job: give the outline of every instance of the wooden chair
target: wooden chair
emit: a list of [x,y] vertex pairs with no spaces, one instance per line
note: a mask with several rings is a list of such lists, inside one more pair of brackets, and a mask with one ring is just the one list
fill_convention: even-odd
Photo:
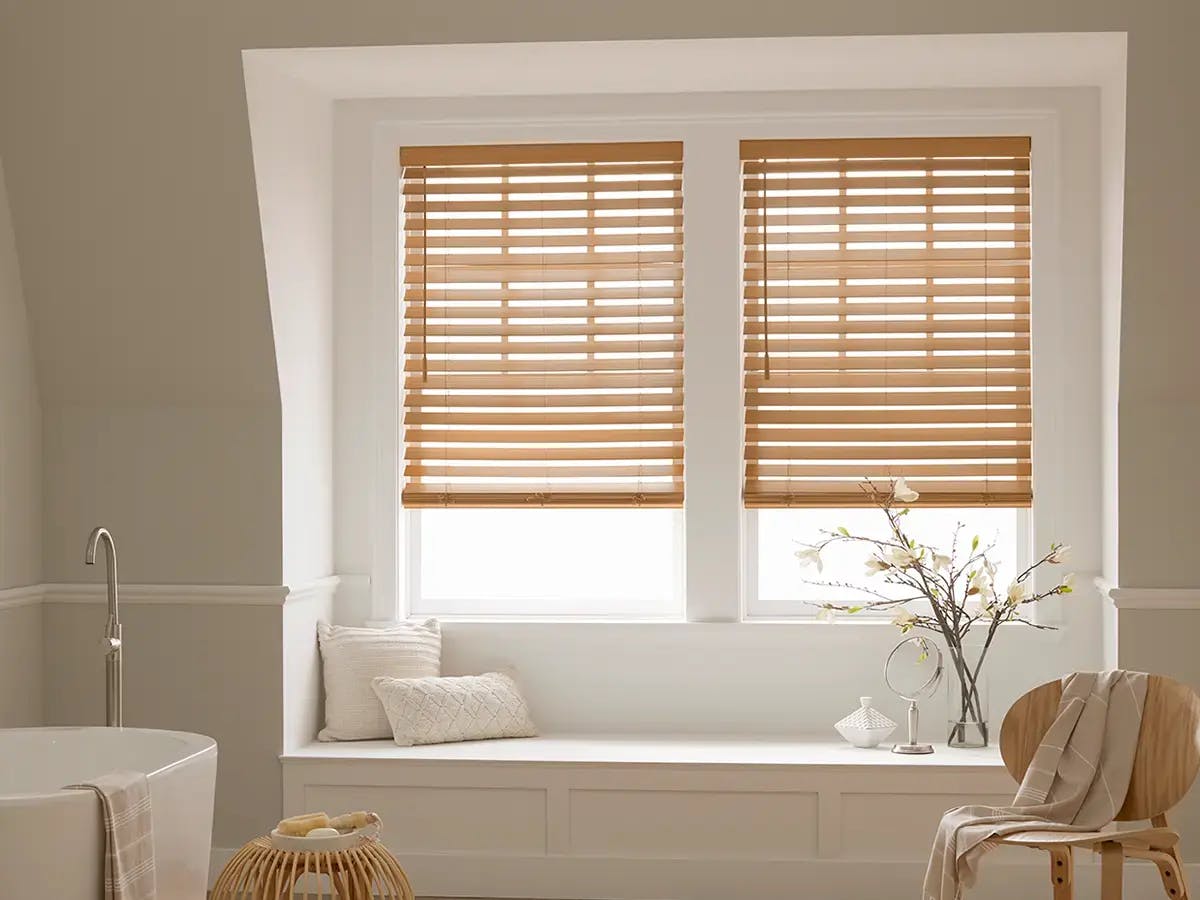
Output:
[[[1186,900],[1188,895],[1178,848],[1179,834],[1168,827],[1166,813],[1186,795],[1200,768],[1200,697],[1188,686],[1165,676],[1150,676],[1128,794],[1114,822],[1150,822],[1146,825],[1117,826],[1094,832],[1027,831],[1002,838],[1002,843],[1048,851],[1054,900],[1070,900],[1074,897],[1073,849],[1082,846],[1101,853],[1102,900],[1121,900],[1125,858],[1148,859],[1156,864],[1167,895],[1172,900]],[[1005,717],[1000,732],[1000,752],[1010,775],[1021,781],[1047,729],[1055,718],[1063,689],[1060,680],[1036,687],[1017,700]]]

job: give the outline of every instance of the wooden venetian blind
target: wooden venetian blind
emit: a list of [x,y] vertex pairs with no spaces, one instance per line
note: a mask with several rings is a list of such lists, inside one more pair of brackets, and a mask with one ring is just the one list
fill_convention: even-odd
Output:
[[423,147],[402,150],[404,238],[404,378],[405,506],[681,506],[683,497],[682,324],[682,145],[676,142]]
[[745,504],[752,507],[865,505],[862,480],[904,476],[926,504],[1028,506],[1031,502],[1030,318],[1030,140],[1022,137],[743,141],[742,146],[744,214]]

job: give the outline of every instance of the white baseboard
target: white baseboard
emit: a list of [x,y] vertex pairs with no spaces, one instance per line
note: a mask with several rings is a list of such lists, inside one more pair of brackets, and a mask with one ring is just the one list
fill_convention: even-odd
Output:
[[[672,860],[602,857],[590,859],[542,857],[489,857],[435,854],[404,854],[400,859],[417,897],[426,900],[659,900],[818,900],[913,900],[925,872],[924,861],[859,860]],[[984,862],[978,884],[966,895],[972,900],[1011,900],[1015,897],[1038,897],[1049,894],[1046,864],[1039,854],[1030,851],[1028,862]],[[1125,871],[1125,900],[1160,900],[1164,895],[1154,866],[1130,861]],[[1079,853],[1076,860],[1077,897],[1099,896],[1099,867],[1088,854]],[[209,887],[235,852],[235,848],[213,848]],[[1185,872],[1189,884],[1200,884],[1200,865],[1186,865]],[[422,882],[436,881],[440,891],[436,896],[422,892]],[[498,892],[498,884],[510,887]]]

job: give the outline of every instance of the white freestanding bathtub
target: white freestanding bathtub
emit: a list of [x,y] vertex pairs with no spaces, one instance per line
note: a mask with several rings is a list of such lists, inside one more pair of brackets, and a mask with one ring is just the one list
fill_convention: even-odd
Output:
[[67,791],[60,789],[120,768],[148,774],[155,831],[155,849],[158,896],[164,900],[203,900],[207,891],[217,754],[216,744],[211,738],[190,733],[129,728],[77,727],[0,730],[0,896],[8,900],[102,900],[104,842],[98,797],[91,791]]

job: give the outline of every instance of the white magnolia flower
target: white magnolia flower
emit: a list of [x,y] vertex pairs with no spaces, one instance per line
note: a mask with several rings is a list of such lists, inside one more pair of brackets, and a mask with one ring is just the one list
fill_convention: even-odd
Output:
[[1059,586],[1060,593],[1070,593],[1074,591],[1075,585],[1075,573],[1068,573],[1062,580]]
[[1047,558],[1047,561],[1052,564],[1060,564],[1066,561],[1070,553],[1070,545],[1061,544],[1053,547],[1051,552]]
[[817,621],[831,623],[835,621],[837,612],[833,607],[828,606],[824,606],[817,612],[816,617]]
[[904,607],[898,607],[891,620],[892,624],[906,631],[916,622],[917,616]]
[[877,557],[872,556],[865,562],[865,569],[866,575],[871,576],[891,568],[891,564]]
[[968,590],[978,597],[982,607],[986,611],[990,611],[990,606],[995,597],[993,584],[994,568],[990,568],[986,570],[982,569],[973,573],[968,584]]
[[952,562],[951,557],[947,555],[938,553],[934,553],[932,559],[934,570],[949,570]]
[[806,567],[815,565],[818,573],[823,572],[823,562],[817,549],[812,547],[808,547],[795,552],[795,556],[799,561],[801,565]]
[[893,489],[893,498],[902,503],[911,503],[916,501],[920,496],[918,492],[909,487],[905,479],[902,477],[896,480]]
[[1031,589],[1027,583],[1015,581],[1009,585],[1007,592],[1007,605],[1011,607],[1015,607],[1027,600],[1033,595]]
[[909,568],[917,562],[917,557],[912,550],[906,548],[894,547],[887,550],[887,561],[893,567],[902,569]]

